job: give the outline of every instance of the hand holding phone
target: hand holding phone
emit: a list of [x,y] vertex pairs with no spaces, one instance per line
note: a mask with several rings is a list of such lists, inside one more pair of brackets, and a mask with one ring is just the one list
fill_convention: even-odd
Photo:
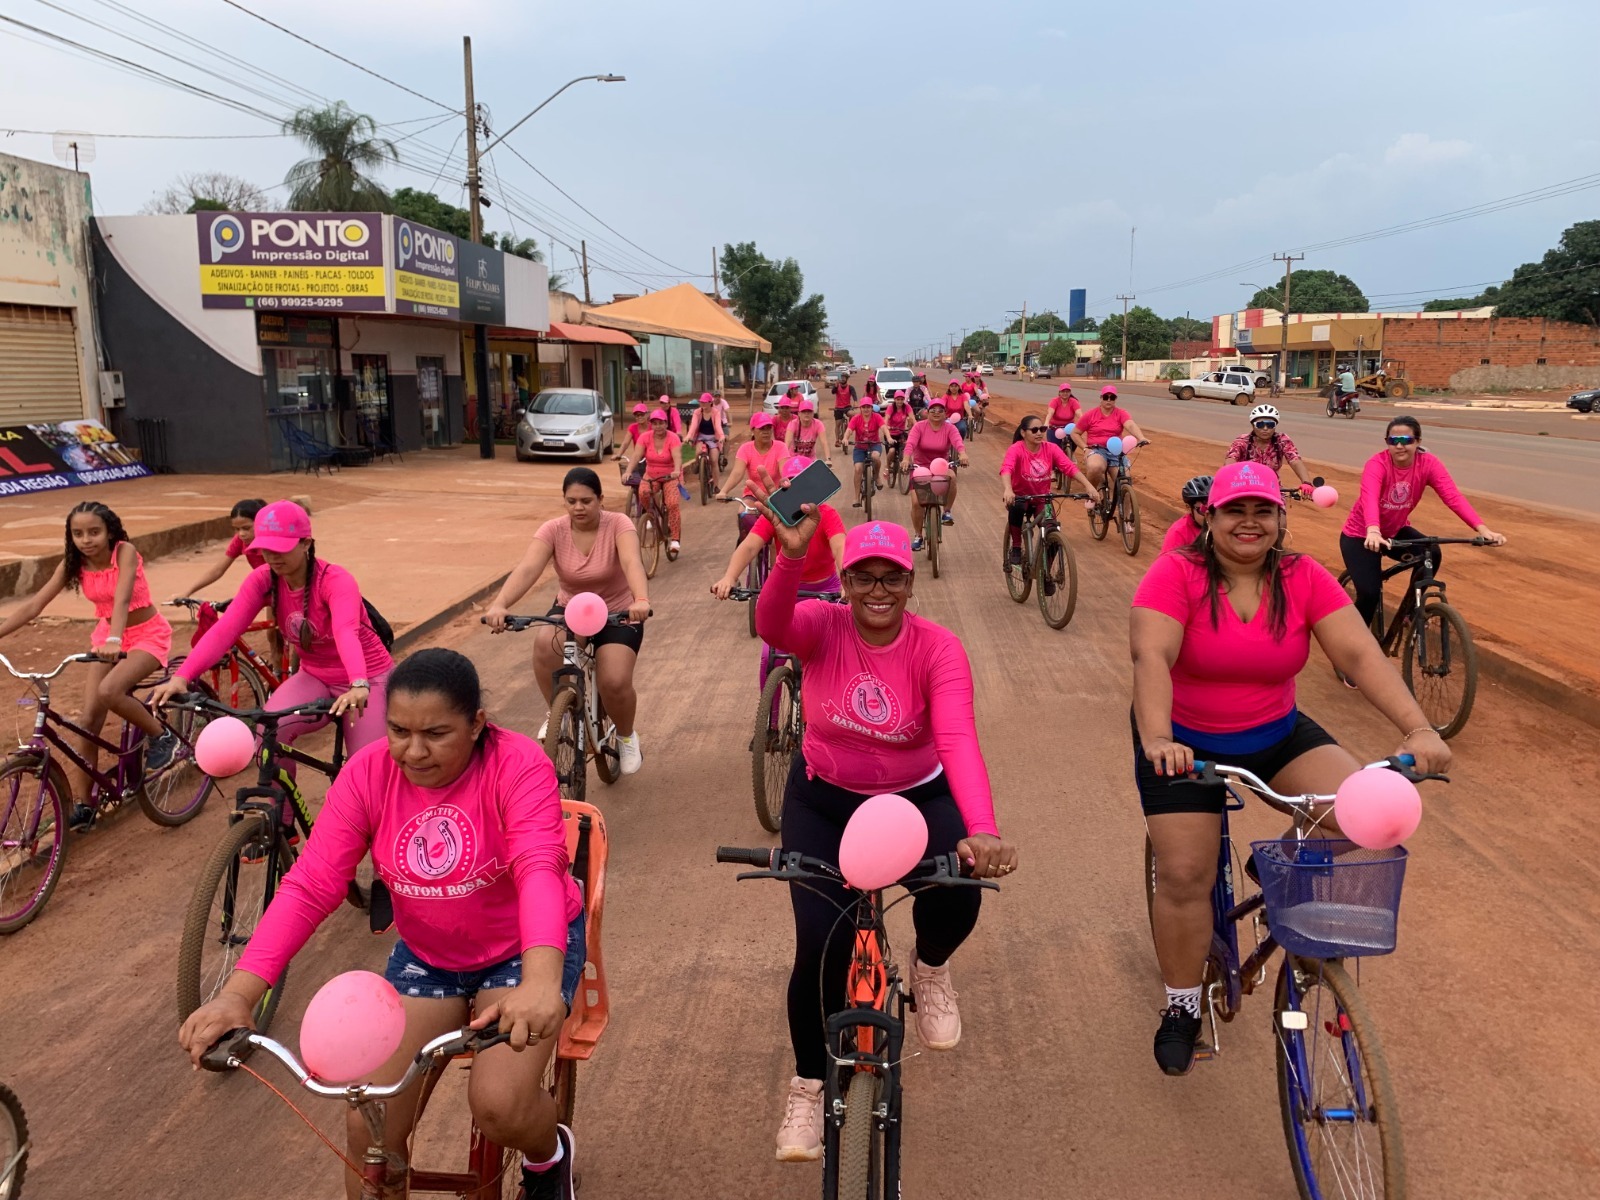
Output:
[[767,502],[772,511],[783,524],[793,527],[802,519],[801,505],[819,505],[840,491],[841,484],[827,464],[821,461],[815,461],[785,486],[772,491]]

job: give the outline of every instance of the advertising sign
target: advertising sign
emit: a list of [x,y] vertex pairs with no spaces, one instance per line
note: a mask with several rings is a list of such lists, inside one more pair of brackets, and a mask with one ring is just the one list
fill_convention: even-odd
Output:
[[333,318],[327,317],[307,316],[277,312],[258,312],[256,317],[258,345],[313,348],[330,348],[334,346]]
[[504,256],[501,251],[463,240],[458,242],[460,261],[460,320],[471,323],[503,325],[506,319],[506,286]]
[[143,476],[151,474],[99,421],[84,419],[56,423],[0,427],[0,496],[46,491]]
[[199,255],[199,278],[203,307],[359,311],[385,311],[387,304],[381,215],[375,214],[305,213],[201,213],[196,214]]
[[396,217],[393,221],[393,248],[395,307],[397,313],[456,320],[461,306],[458,267],[458,240],[451,235]]

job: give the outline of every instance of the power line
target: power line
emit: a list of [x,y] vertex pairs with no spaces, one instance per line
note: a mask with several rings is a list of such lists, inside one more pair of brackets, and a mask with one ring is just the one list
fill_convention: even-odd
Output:
[[155,140],[242,140],[283,139],[293,135],[280,133],[242,134],[163,134],[107,133],[71,130],[43,130],[0,127],[0,132],[9,135],[30,135],[53,136],[59,132],[71,132],[98,139]]

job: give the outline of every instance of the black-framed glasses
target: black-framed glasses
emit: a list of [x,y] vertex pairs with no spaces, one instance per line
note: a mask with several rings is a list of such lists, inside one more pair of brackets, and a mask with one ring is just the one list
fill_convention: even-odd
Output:
[[1024,427],[1022,431],[1023,433],[1028,434],[1040,433],[1044,432],[1044,426],[1039,424],[1032,426]]
[[898,569],[879,576],[857,571],[846,571],[843,575],[844,581],[849,584],[853,592],[862,595],[867,595],[881,586],[885,594],[896,595],[903,593],[912,579],[912,573]]
[[1253,423],[1254,428],[1260,430],[1271,430],[1276,428],[1277,422],[1272,420],[1258,420]]
[[1389,446],[1402,447],[1410,445],[1416,442],[1417,438],[1412,435],[1386,435],[1385,440]]

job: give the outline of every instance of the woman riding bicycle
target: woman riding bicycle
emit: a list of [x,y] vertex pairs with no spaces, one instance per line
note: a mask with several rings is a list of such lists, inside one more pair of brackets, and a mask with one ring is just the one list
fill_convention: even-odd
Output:
[[[624,514],[603,510],[600,477],[591,469],[577,466],[565,475],[562,492],[568,515],[550,520],[539,527],[525,554],[505,580],[484,619],[497,632],[504,629],[508,611],[536,584],[553,561],[559,588],[549,616],[560,616],[572,596],[585,591],[600,595],[611,612],[627,611],[630,624],[608,625],[588,640],[595,648],[596,684],[606,713],[619,734],[619,769],[624,775],[639,771],[643,757],[635,725],[637,706],[634,674],[643,636],[643,624],[651,610],[637,530]],[[537,736],[542,742],[547,732],[549,706],[554,697],[554,673],[563,663],[564,636],[561,629],[553,627],[534,633],[534,679],[548,707]]]
[[[1478,535],[1499,546],[1507,540],[1487,527],[1457,487],[1441,460],[1420,448],[1421,426],[1416,417],[1400,416],[1390,420],[1385,433],[1386,450],[1373,455],[1363,467],[1358,496],[1340,535],[1341,553],[1356,593],[1356,607],[1363,621],[1370,624],[1382,600],[1382,556],[1400,557],[1388,549],[1391,541],[1426,537],[1407,521],[1430,486],[1447,506]],[[1435,574],[1443,557],[1437,545],[1430,550]]]
[[796,419],[802,393],[798,386],[791,386],[778,402],[774,425],[774,437],[780,444],[785,441],[787,431]]
[[[737,450],[727,478],[716,498],[724,501],[734,496],[734,489],[741,486],[744,498],[754,498],[757,479],[761,478],[780,479],[783,465],[789,455],[786,447],[774,437],[775,421],[770,414],[758,411],[750,417],[751,440],[740,445]],[[757,517],[741,507],[737,517],[737,544],[747,537]]]
[[[1024,517],[1041,513],[1049,502],[1039,498],[1052,492],[1053,472],[1059,471],[1068,479],[1081,478],[1081,473],[1059,446],[1047,444],[1045,423],[1035,415],[1029,414],[1020,421],[1012,443],[1000,465],[1003,503],[1007,510],[1010,542],[1008,561],[1014,567],[1022,562],[1022,530]],[[1092,502],[1085,499],[1085,507],[1092,507]]]
[[708,456],[711,486],[715,489],[717,482],[718,456],[726,438],[726,431],[716,398],[710,392],[701,395],[697,409],[688,426],[686,441]]
[[[905,451],[912,467],[930,468],[934,460],[941,458],[964,467],[969,463],[961,435],[947,419],[947,399],[935,396],[929,403],[925,420],[914,425],[908,438]],[[957,494],[957,480],[952,470],[949,478],[948,489],[943,499],[942,523],[949,526],[955,524],[952,510]],[[917,490],[911,492],[911,513],[912,529],[922,529],[923,509]],[[913,552],[922,550],[922,539],[919,535],[912,543]]]
[[256,516],[253,546],[268,564],[248,574],[225,612],[198,641],[176,671],[152,692],[152,703],[160,705],[189,690],[191,683],[219,663],[264,606],[271,609],[276,627],[298,653],[299,666],[265,701],[269,711],[301,706],[320,699],[332,699],[328,717],[294,717],[279,724],[279,741],[286,745],[334,719],[342,720],[346,745],[352,753],[381,738],[385,727],[385,683],[394,662],[375,628],[355,579],[345,569],[316,557],[311,520],[304,508],[289,500],[265,506]]
[[[798,525],[784,526],[768,508],[782,550],[758,602],[757,633],[778,650],[794,654],[802,664],[802,702],[808,719],[802,747],[795,753],[785,793],[781,838],[783,848],[837,863],[844,826],[857,807],[874,794],[897,792],[918,806],[928,823],[927,855],[958,852],[979,879],[1008,875],[1016,867],[1017,849],[998,835],[987,771],[973,725],[971,665],[959,640],[947,629],[905,611],[915,575],[907,530],[889,522],[870,522],[848,532],[843,561],[848,607],[797,599],[806,557],[819,527],[819,512],[808,504]],[[791,887],[797,946],[788,987],[788,1015],[795,1066],[777,1139],[779,1161],[812,1161],[821,1155],[823,1078],[829,1066],[823,1012],[842,1008],[852,947],[849,927],[839,933],[839,909],[852,900],[848,888],[812,885]],[[976,926],[980,890],[929,888],[917,891],[912,913],[917,945],[908,970],[918,1036],[926,1050],[952,1050],[963,1032],[947,961]]]
[[861,496],[865,471],[874,472],[879,490],[887,486],[884,474],[883,442],[886,419],[875,404],[870,404],[864,399],[859,411],[851,418],[847,426],[846,445],[850,450],[854,468],[854,487],[856,499],[852,501],[852,507],[860,508],[863,504]]
[[678,485],[682,477],[681,441],[677,434],[669,430],[669,411],[657,408],[649,415],[650,432],[639,445],[643,475],[637,486],[637,496],[640,512],[647,511],[652,501],[652,493],[658,492],[666,511],[669,541],[669,554],[680,552],[682,515]]
[[[1414,754],[1419,771],[1444,771],[1451,755],[1331,574],[1311,557],[1281,550],[1288,523],[1278,477],[1257,463],[1223,466],[1212,483],[1207,529],[1194,545],[1160,555],[1139,584],[1132,601],[1130,636],[1134,668],[1133,713],[1136,782],[1158,871],[1151,916],[1155,947],[1166,989],[1166,1005],[1153,1043],[1156,1062],[1169,1075],[1185,1075],[1193,1063],[1200,1021],[1202,971],[1212,937],[1210,903],[1219,852],[1225,787],[1187,779],[1197,759],[1243,766],[1285,794],[1331,794],[1360,764],[1296,705],[1295,678],[1307,661],[1313,635],[1335,667],[1356,681],[1366,699],[1402,733],[1398,752]],[[1321,812],[1323,830],[1335,832],[1330,809]]]
[[910,429],[916,420],[916,414],[910,405],[905,390],[896,390],[891,397],[889,405],[884,414],[887,438],[889,446],[897,448],[903,461],[904,455],[904,448]]
[[[386,743],[370,745],[351,757],[331,787],[309,842],[262,916],[221,992],[184,1021],[178,1040],[196,1064],[207,1048],[231,1029],[254,1026],[252,1011],[320,924],[339,907],[363,857],[371,853],[376,874],[389,888],[398,936],[384,973],[400,994],[406,1027],[400,1045],[371,1082],[397,1082],[423,1044],[468,1022],[510,1033],[510,1041],[475,1055],[466,1096],[475,1123],[493,1143],[523,1151],[523,1196],[571,1200],[574,1144],[541,1080],[585,967],[586,942],[582,900],[570,874],[558,785],[551,763],[531,739],[488,721],[474,664],[454,650],[421,649],[397,667],[391,677]],[[421,1102],[415,1093],[388,1104],[384,1144],[402,1161]],[[371,1137],[363,1117],[352,1108],[346,1122],[352,1160],[360,1161]],[[346,1195],[357,1197],[359,1182],[347,1172]]]
[[1096,407],[1083,410],[1077,421],[1076,433],[1086,446],[1085,468],[1092,485],[1097,491],[1103,488],[1108,466],[1114,462],[1107,446],[1108,439],[1116,435],[1124,440],[1124,450],[1115,463],[1125,474],[1130,467],[1135,451],[1129,440],[1136,442],[1144,440],[1142,432],[1129,413],[1118,405],[1118,394],[1115,386],[1106,386],[1101,390],[1099,403]]
[[650,411],[649,406],[641,402],[635,404],[632,410],[634,420],[626,428],[617,459],[619,470],[629,488],[635,488],[642,478],[643,460],[640,446],[649,436],[648,415]]
[[1199,476],[1189,479],[1182,487],[1181,498],[1187,511],[1169,526],[1163,538],[1161,552],[1178,549],[1192,545],[1203,533],[1205,529],[1208,497],[1213,481],[1213,476]]
[[1225,456],[1225,463],[1254,462],[1265,466],[1277,474],[1286,462],[1299,479],[1302,493],[1309,497],[1314,489],[1313,481],[1293,441],[1288,436],[1277,432],[1280,418],[1279,410],[1271,404],[1263,404],[1254,408],[1249,415],[1252,430],[1233,440]]
[[801,399],[797,407],[796,420],[785,430],[784,441],[785,448],[791,456],[819,459],[831,463],[829,444],[824,425],[816,416],[816,403],[809,399]]

